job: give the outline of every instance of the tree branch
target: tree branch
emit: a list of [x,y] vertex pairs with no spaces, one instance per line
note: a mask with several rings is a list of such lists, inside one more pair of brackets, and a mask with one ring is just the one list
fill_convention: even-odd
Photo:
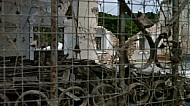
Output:
[[149,58],[147,63],[151,63],[154,59],[156,51],[155,53],[156,48],[155,50],[155,45],[151,37],[149,32],[147,31],[146,30],[145,26],[138,20],[137,19],[131,10],[125,2],[124,0],[118,0],[118,2],[122,3],[123,7],[125,11],[126,13],[127,11],[127,14],[133,18],[133,21],[142,32],[148,41],[148,42],[150,46],[150,58]]

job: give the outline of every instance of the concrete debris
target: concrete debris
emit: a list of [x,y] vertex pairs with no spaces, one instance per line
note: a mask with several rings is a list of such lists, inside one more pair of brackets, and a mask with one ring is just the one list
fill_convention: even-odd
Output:
[[[58,86],[61,93],[60,96],[61,97],[69,96],[68,97],[73,99],[75,104],[86,104],[86,99],[88,98],[83,98],[86,94],[90,94],[94,101],[91,101],[92,105],[98,104],[97,97],[101,96],[101,93],[111,95],[111,93],[115,92],[115,95],[122,96],[120,95],[126,94],[130,97],[129,101],[136,104],[145,104],[150,103],[147,101],[154,101],[155,105],[163,99],[167,100],[173,97],[173,96],[169,94],[176,91],[173,87],[173,83],[171,80],[172,77],[170,73],[163,74],[163,73],[151,71],[143,71],[135,68],[131,65],[126,65],[125,68],[129,69],[129,73],[130,77],[126,77],[125,81],[126,85],[126,90],[120,91],[121,88],[116,87],[118,82],[114,79],[118,77],[118,72],[117,68],[111,67],[108,68],[105,64],[97,64],[94,60],[74,59],[68,59],[63,56],[58,56],[64,58],[64,61],[60,62],[57,69],[58,73]],[[38,92],[46,102],[41,104],[48,105],[50,101],[48,100],[49,96],[45,93],[49,92],[50,86],[50,69],[48,65],[44,64],[46,66],[40,68],[41,71],[39,75],[39,68],[34,66],[38,66],[38,61],[24,60],[25,65],[21,67],[20,63],[21,59],[18,59],[18,63],[16,67],[16,73],[13,68],[5,68],[6,72],[4,77],[3,77],[3,73],[1,75],[1,79],[5,77],[7,83],[1,82],[0,83],[5,85],[0,87],[5,90],[6,90],[6,93],[1,95],[0,96],[6,96],[6,100],[13,101],[21,100],[25,95],[27,99],[31,100],[33,99],[27,96],[27,94],[36,95]],[[10,97],[13,95],[17,94],[12,92],[16,89],[20,94],[23,92],[20,92],[23,87],[24,89],[23,94],[19,99]],[[14,66],[14,59],[10,59],[12,60],[5,63],[8,66]],[[117,96],[112,96],[104,99],[106,104],[107,99],[112,98],[117,98]],[[102,87],[107,87],[110,89],[104,88],[103,92],[96,91],[99,89],[102,89]],[[185,88],[189,88],[189,83],[184,83]],[[59,103],[62,104],[66,103],[66,101],[60,100]],[[180,77],[181,81],[184,80],[184,77]],[[190,79],[185,78],[186,82]],[[44,78],[40,78],[42,74]],[[166,89],[162,89],[163,85]],[[63,60],[60,57],[59,61]],[[1,68],[2,73],[4,68]],[[134,99],[139,96],[139,99]],[[10,86],[11,85],[14,87],[10,88]],[[9,88],[8,90],[3,88]],[[187,92],[190,89],[186,89]],[[171,92],[167,92],[168,89]],[[140,92],[137,94],[134,92]],[[21,102],[15,102],[18,104]],[[45,53],[46,55],[49,53]],[[11,98],[11,100],[8,99]]]

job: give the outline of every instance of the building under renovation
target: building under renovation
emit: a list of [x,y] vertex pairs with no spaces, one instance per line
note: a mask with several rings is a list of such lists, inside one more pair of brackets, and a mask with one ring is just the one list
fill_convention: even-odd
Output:
[[[3,106],[133,106],[188,106],[190,99],[190,77],[189,52],[189,12],[190,6],[188,0],[108,0],[0,0],[0,94],[0,105]],[[111,15],[115,10],[117,11],[117,15]],[[114,20],[117,20],[115,25],[111,26]],[[151,19],[156,14],[156,21]],[[102,17],[98,12],[105,13]],[[145,15],[147,12],[152,14],[150,16]],[[101,25],[98,23],[101,19]]]

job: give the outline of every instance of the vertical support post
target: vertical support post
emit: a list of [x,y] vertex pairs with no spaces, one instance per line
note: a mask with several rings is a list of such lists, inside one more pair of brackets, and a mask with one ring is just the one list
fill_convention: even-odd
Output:
[[[177,43],[174,43],[172,48],[175,49],[177,49],[172,52],[174,56],[174,57],[178,57],[177,48],[178,50],[178,43],[176,42],[179,42],[179,18],[178,16],[176,20],[173,24],[173,28],[172,26],[173,32],[172,36],[173,34],[172,39]],[[173,16],[174,17],[175,17],[175,13],[179,12],[178,11],[179,5],[179,0],[173,0],[172,10]],[[173,74],[177,72],[178,71],[176,67],[175,69],[173,66],[172,72],[173,70]]]
[[57,106],[57,67],[56,69],[57,61],[57,16],[58,18],[57,13],[57,0],[51,0],[51,34],[52,32],[51,41],[51,89],[50,87],[51,94],[52,104],[56,106]]
[[120,64],[119,69],[119,77],[121,78],[120,83],[120,87],[124,88],[125,82],[125,78],[124,80],[125,76],[125,63],[128,61],[126,57],[126,50],[124,49],[122,50],[121,48],[124,44],[125,46],[125,16],[124,3],[126,2],[119,2],[119,45],[120,49],[119,64]]
[[[119,43],[120,51],[119,49],[120,54],[119,59],[119,79],[120,77],[119,85],[124,91],[125,87],[125,64],[128,60],[128,58],[126,58],[126,53],[127,53],[125,48],[123,49],[120,48],[124,45],[125,45],[125,14],[124,5],[125,7],[124,3],[126,2],[120,2],[119,0]],[[125,102],[124,103],[124,99],[122,96],[120,99],[119,97],[119,102],[118,102],[120,106],[123,106]]]
[[145,15],[146,8],[145,10],[146,6],[146,1],[144,0],[143,3],[143,12]]
[[[173,35],[172,33],[172,38],[174,42],[177,42],[175,43],[173,43],[172,48],[172,55],[173,53],[172,59],[173,57],[172,62],[172,71],[173,77],[174,75],[175,77],[178,71],[178,62],[173,60],[176,60],[173,58],[178,57],[177,48],[178,50],[178,45],[177,41],[178,43],[179,38],[178,40],[179,36],[179,18],[177,19],[176,20],[173,24],[172,29]],[[173,0],[172,9],[173,17],[174,17],[176,12],[178,11],[179,1]],[[174,83],[176,80],[176,78],[174,77]]]
[[[174,95],[175,98],[174,99],[178,100],[175,102],[179,103],[183,103],[181,104],[185,103],[183,101],[183,88],[184,87],[180,86],[184,84],[181,84],[179,77],[178,66],[181,60],[180,57],[181,54],[180,53],[181,49],[180,51],[179,36],[179,17],[177,17],[176,21],[173,23],[172,30],[173,31],[172,38],[174,42],[172,46],[172,51],[171,51],[173,55],[172,58],[172,68],[173,80],[174,84],[176,87],[177,88],[176,95]],[[179,4],[180,0],[173,0],[172,3],[173,3],[172,5],[172,9],[173,17],[175,17],[175,15],[179,10]]]

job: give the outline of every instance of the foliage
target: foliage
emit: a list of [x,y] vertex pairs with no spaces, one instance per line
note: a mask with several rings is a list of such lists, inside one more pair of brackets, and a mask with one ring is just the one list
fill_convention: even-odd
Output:
[[117,28],[118,24],[118,16],[116,16],[109,14],[101,12],[99,12],[98,17],[98,26],[103,26],[110,31],[114,32],[112,33],[117,33],[118,27]]
[[145,17],[149,18],[152,22],[157,23],[159,20],[160,13],[158,12],[159,13],[148,12],[144,14],[147,16]]
[[[99,12],[98,25],[101,26],[105,27],[108,30],[112,32],[113,32],[116,36],[119,31],[119,16],[112,15],[107,13]],[[125,26],[125,32],[127,36],[128,37],[129,37],[139,32],[140,32],[139,28],[135,25],[131,17],[126,14],[125,19],[126,17]],[[158,14],[152,13],[153,12],[149,12],[144,14],[148,17],[146,18],[148,18],[154,22],[156,22],[154,23],[158,22]],[[136,15],[137,15],[137,13],[133,14]]]
[[129,34],[129,37],[141,31],[139,29],[136,25],[137,24],[133,24],[135,23],[131,20],[133,19],[126,19],[125,24],[125,34],[126,32],[128,36]]

